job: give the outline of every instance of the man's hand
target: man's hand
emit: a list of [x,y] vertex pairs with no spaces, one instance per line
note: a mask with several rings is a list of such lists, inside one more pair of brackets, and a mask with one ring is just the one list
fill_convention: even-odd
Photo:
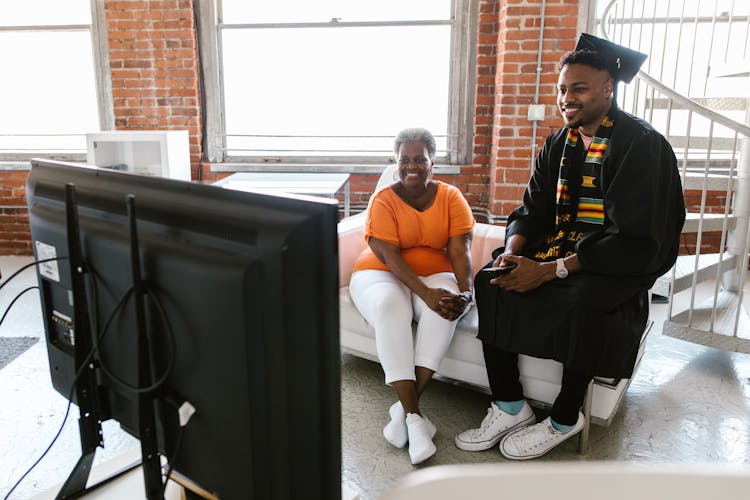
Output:
[[498,266],[508,265],[509,262],[517,263],[517,267],[509,272],[492,279],[488,283],[496,285],[505,290],[521,293],[530,291],[555,278],[555,263],[543,263],[537,262],[522,256],[507,254],[500,254],[493,265]]

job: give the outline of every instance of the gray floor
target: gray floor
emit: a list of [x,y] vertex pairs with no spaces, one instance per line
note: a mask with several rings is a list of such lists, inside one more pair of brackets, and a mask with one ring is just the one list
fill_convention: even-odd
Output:
[[[750,464],[750,356],[701,347],[660,335],[660,326],[666,312],[666,305],[654,305],[651,314],[657,325],[649,337],[647,351],[617,416],[609,428],[592,427],[590,451],[584,456],[578,455],[575,439],[565,443],[539,460],[548,461],[617,461],[663,463],[719,463]],[[376,500],[399,478],[417,468],[410,464],[407,451],[393,448],[382,438],[381,429],[386,422],[388,406],[395,400],[390,388],[384,385],[380,365],[343,354],[342,361],[342,417],[343,483],[363,500]],[[46,348],[42,339],[0,371],[0,495],[5,496],[9,489],[45,449],[57,431],[66,410],[65,400],[51,388],[46,357]],[[460,452],[452,443],[453,435],[480,422],[487,408],[487,396],[466,388],[435,381],[428,389],[422,403],[423,409],[437,426],[437,454],[419,467],[443,464],[505,462],[496,449],[478,453]],[[49,453],[12,494],[13,499],[26,498],[63,481],[80,453],[76,423],[77,409],[73,408],[60,438]],[[1,336],[43,336],[37,294],[29,292],[19,299],[0,328]],[[106,448],[98,453],[97,460],[105,460],[137,446],[137,442],[119,429],[115,423],[107,422],[104,427]],[[33,271],[25,271],[23,279],[0,290],[0,312],[4,310],[18,292],[35,283]],[[4,277],[30,259],[14,257],[0,257],[0,268]]]

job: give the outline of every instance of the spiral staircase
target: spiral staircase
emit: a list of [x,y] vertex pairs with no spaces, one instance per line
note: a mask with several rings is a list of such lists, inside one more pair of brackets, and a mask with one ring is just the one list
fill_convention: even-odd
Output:
[[750,354],[750,302],[746,289],[750,233],[750,2],[730,0],[602,0],[605,4],[598,20],[599,36],[650,55],[633,82],[617,90],[621,108],[648,121],[670,141],[677,157],[686,198],[687,217],[682,236],[681,254],[672,270],[659,279],[651,291],[658,297],[668,297],[669,309],[663,328],[663,334],[703,345]]

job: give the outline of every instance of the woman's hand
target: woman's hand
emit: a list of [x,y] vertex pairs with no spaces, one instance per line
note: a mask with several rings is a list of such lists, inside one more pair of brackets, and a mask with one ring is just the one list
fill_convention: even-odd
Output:
[[555,262],[551,262],[540,263],[522,256],[507,254],[502,254],[494,261],[493,265],[497,267],[504,266],[511,262],[517,264],[517,267],[509,272],[500,275],[490,280],[489,283],[498,286],[504,290],[522,293],[535,289],[544,283],[555,278]]
[[438,303],[438,308],[434,309],[442,317],[450,321],[454,321],[460,317],[471,303],[471,294],[469,291],[457,294],[445,289],[440,289],[442,295]]

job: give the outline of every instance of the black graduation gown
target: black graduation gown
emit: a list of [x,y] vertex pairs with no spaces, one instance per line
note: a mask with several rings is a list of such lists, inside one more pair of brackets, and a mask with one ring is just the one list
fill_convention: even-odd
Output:
[[[629,378],[632,374],[641,336],[648,318],[647,291],[658,277],[671,268],[678,253],[679,239],[685,216],[683,193],[674,153],[666,140],[647,123],[613,107],[614,125],[602,167],[601,181],[606,219],[600,230],[588,233],[577,242],[575,248],[582,265],[581,272],[564,279],[556,279],[526,293],[508,292],[489,284],[488,273],[478,273],[475,283],[475,292],[479,316],[479,339],[498,348],[537,357],[554,359],[579,372],[604,377]],[[568,130],[564,128],[548,137],[536,160],[536,165],[521,206],[510,214],[505,237],[520,233],[529,240],[523,255],[529,257],[544,244],[545,237],[554,228],[557,184],[560,161]],[[497,248],[494,257],[503,251]]]

